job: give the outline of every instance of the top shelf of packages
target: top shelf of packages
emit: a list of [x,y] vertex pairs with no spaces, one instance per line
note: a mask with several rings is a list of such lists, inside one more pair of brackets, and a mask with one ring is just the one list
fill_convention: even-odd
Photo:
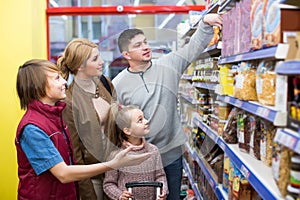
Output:
[[271,58],[280,60],[281,59],[285,59],[287,55],[288,51],[288,44],[283,44],[281,43],[276,46],[258,50],[252,51],[249,52],[236,55],[229,56],[227,57],[221,57],[218,62],[218,64],[237,63],[237,62],[255,60],[260,59],[264,59]]

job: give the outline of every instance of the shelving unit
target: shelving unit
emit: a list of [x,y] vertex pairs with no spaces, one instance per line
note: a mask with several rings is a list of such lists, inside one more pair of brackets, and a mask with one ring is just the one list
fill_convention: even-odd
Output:
[[291,61],[287,61],[279,63],[275,70],[276,73],[282,75],[291,75],[300,74],[300,60],[293,60]]
[[250,155],[240,151],[237,145],[232,145],[225,143],[223,139],[214,131],[200,120],[196,116],[193,120],[194,124],[203,130],[211,139],[217,143],[228,156],[232,161],[235,165],[248,180],[250,183],[260,195],[264,199],[272,200],[270,199],[278,200],[283,199],[280,194],[272,175],[272,171],[270,167],[268,167],[261,161],[255,159]]
[[195,183],[190,169],[186,160],[184,158],[183,161],[183,167],[186,173],[191,185],[194,192],[197,198],[197,200],[202,200],[202,198],[197,186],[197,183]]
[[207,179],[210,185],[213,189],[215,192],[218,199],[223,200],[228,200],[226,192],[222,189],[222,186],[217,182],[212,174],[211,170],[207,167],[207,163],[205,163],[206,161],[201,158],[198,153],[191,149],[191,148],[187,143],[185,146],[188,152],[192,159],[196,161],[199,166]]
[[[220,147],[233,163],[246,178],[259,195],[264,199],[273,200],[283,200],[283,199],[273,176],[272,168],[267,166],[264,162],[258,160],[251,155],[240,150],[238,144],[227,144],[220,135],[215,131],[202,121],[202,117],[197,113],[192,113],[192,124],[200,129],[216,144]],[[193,78],[189,79],[183,78],[192,82],[192,87],[204,89],[215,92],[218,101],[221,101],[246,111],[254,115],[269,121],[273,123],[277,128],[274,140],[300,154],[300,131],[296,132],[285,127],[287,126],[287,112],[283,106],[266,106],[254,101],[244,101],[231,96],[223,95],[218,93],[220,88],[218,84],[214,83],[202,82],[193,81]],[[222,41],[205,49],[198,59],[204,59],[208,57],[218,57],[218,64],[221,65],[256,60],[273,60],[280,61],[276,66],[275,72],[279,75],[291,75],[300,74],[300,60],[296,61],[281,61],[287,57],[289,45],[281,43],[276,46],[270,47],[230,56],[224,57],[220,57],[222,49]],[[198,164],[216,195],[218,199],[228,199],[227,193],[222,189],[222,185],[217,182],[213,173],[207,169],[206,162],[197,151],[193,149],[187,144],[185,145],[190,157]],[[236,5],[237,0],[225,0],[222,4],[216,3],[215,7],[211,7],[207,13],[217,8],[217,13],[223,13],[232,9]],[[281,3],[296,6],[300,6],[299,0],[282,0]],[[184,96],[182,97],[192,104],[196,104],[191,97]]]
[[287,55],[288,49],[288,44],[280,44],[276,46],[263,49],[249,52],[241,54],[229,56],[227,57],[221,57],[218,62],[218,64],[236,63],[237,62],[253,60],[262,59],[272,58],[275,59],[285,59]]
[[248,101],[244,101],[230,96],[226,96],[218,95],[217,99],[230,104],[234,106],[249,112],[253,114],[268,120],[269,121],[273,122],[274,125],[279,126],[286,126],[287,122],[287,112],[276,111],[274,107],[262,105],[256,102]]
[[286,128],[284,129],[278,129],[275,136],[274,141],[275,141],[291,149],[299,154],[300,154],[300,135],[299,131],[298,133],[292,130]]

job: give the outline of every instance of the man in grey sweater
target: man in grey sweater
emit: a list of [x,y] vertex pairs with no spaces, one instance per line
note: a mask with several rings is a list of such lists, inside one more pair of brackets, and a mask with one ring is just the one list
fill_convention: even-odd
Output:
[[151,133],[146,137],[147,141],[155,145],[159,148],[167,178],[169,191],[168,200],[178,200],[180,197],[180,189],[182,174],[182,146],[186,141],[186,137],[183,131],[177,109],[177,95],[180,78],[185,70],[203,51],[207,46],[213,35],[213,26],[222,26],[222,16],[217,14],[207,14],[202,18],[196,31],[191,38],[189,43],[176,51],[165,55],[152,62],[151,60],[152,54],[151,49],[143,32],[138,29],[129,29],[122,32],[119,37],[118,42],[119,48],[123,56],[129,62],[129,67],[118,74],[112,81],[116,90],[119,103],[126,105],[137,105],[144,113],[146,118],[149,120]]

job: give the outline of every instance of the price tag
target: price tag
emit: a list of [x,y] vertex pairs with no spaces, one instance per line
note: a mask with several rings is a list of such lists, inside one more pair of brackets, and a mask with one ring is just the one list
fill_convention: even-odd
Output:
[[250,175],[250,173],[247,168],[243,165],[242,165],[240,170],[243,175],[248,179]]
[[278,142],[280,139],[282,134],[282,130],[281,129],[277,129],[274,139],[275,142]]
[[226,146],[224,142],[222,140],[219,144],[220,148],[225,152]]
[[209,131],[208,133],[207,131],[207,133],[211,139],[212,139],[215,143],[217,138],[216,135],[214,133]]
[[202,127],[201,127],[204,132],[207,133],[207,127],[202,124]]
[[294,150],[296,152],[300,154],[300,140],[298,140],[297,144]]
[[243,101],[242,101],[238,99],[236,99],[234,105],[237,107],[241,108],[243,104]]
[[241,55],[237,55],[235,58],[235,61],[241,61],[242,59],[242,54],[239,54]]
[[292,149],[293,149],[297,141],[298,140],[294,137],[290,136],[290,140],[288,144],[287,142],[289,148]]
[[263,117],[268,117],[270,112],[270,110],[266,108],[262,107],[258,107],[256,111],[256,114]]
[[230,97],[228,96],[227,95],[224,99],[225,102],[228,103],[230,102]]
[[213,189],[215,188],[215,184],[213,180],[211,179],[213,178],[209,178],[209,183]]

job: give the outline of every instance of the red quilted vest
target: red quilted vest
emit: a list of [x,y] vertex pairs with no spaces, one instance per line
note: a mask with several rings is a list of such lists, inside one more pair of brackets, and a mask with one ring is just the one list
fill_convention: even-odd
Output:
[[[73,182],[64,184],[59,181],[49,170],[37,176],[30,164],[20,145],[19,140],[24,127],[28,124],[33,124],[42,129],[51,139],[53,143],[60,153],[66,164],[70,166],[70,155],[74,164],[73,149],[71,144],[69,132],[65,124],[62,119],[62,111],[65,107],[65,103],[59,102],[54,106],[48,105],[36,100],[29,105],[27,110],[20,122],[18,126],[15,143],[17,151],[18,171],[19,180],[18,193],[18,200],[48,200],[52,199],[61,200],[74,200],[78,199],[77,196],[76,184]],[[66,139],[63,133],[63,128],[67,136]]]

